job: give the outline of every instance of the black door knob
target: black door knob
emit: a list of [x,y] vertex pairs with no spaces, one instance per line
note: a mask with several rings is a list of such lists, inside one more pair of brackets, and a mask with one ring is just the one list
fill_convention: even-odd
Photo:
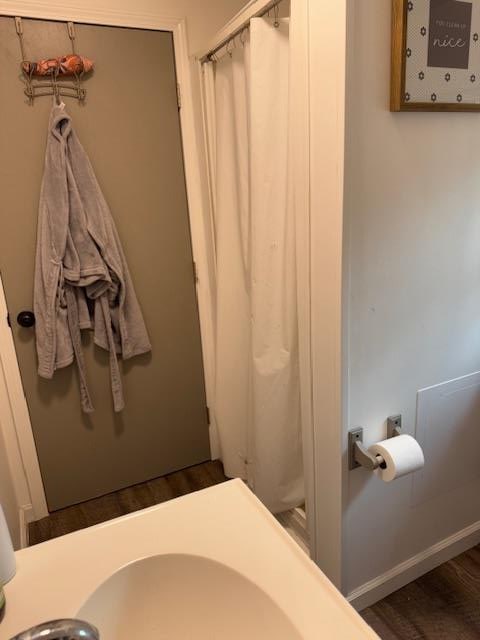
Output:
[[34,326],[35,322],[35,314],[31,311],[21,311],[17,317],[17,321],[20,326],[27,328]]

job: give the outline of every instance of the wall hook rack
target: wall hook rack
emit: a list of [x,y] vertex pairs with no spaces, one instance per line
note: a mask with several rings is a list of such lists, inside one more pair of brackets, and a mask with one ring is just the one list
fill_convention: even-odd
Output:
[[[372,454],[363,444],[363,428],[356,428],[349,431],[348,437],[349,471],[361,466],[369,470],[375,470],[379,468],[384,468],[385,462],[382,456]],[[402,434],[402,415],[391,416],[387,420],[387,438],[397,437]]]
[[[29,104],[33,105],[35,98],[43,96],[54,96],[59,103],[60,96],[76,98],[80,103],[84,103],[86,96],[86,91],[82,85],[83,75],[93,69],[93,61],[77,54],[75,46],[75,28],[73,22],[67,22],[67,31],[71,44],[72,53],[65,56],[33,62],[27,59],[25,49],[22,18],[14,17],[15,26],[20,45],[22,59],[21,66],[22,75],[25,86],[24,92],[28,99]],[[58,81],[64,77],[73,77],[71,82]]]

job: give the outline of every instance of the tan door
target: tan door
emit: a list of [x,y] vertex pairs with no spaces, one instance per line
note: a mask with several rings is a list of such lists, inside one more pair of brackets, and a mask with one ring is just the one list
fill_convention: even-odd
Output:
[[[72,366],[56,372],[53,381],[37,378],[34,330],[20,327],[16,320],[18,312],[31,309],[37,211],[51,98],[43,97],[27,106],[19,73],[20,51],[13,18],[0,17],[0,265],[20,368],[50,511],[204,461],[210,457],[198,315],[194,281],[177,97],[173,43],[171,33],[76,24],[77,51],[95,60],[95,74],[84,83],[88,93],[85,107],[70,98],[64,99],[79,137],[90,157],[98,179],[116,222],[153,346],[153,353],[124,362],[122,367],[127,409],[115,416],[112,407],[107,354],[93,345],[89,334],[84,339],[88,377],[96,411],[89,417],[80,411],[76,369]],[[71,53],[65,23],[23,20],[27,58],[34,60]]]

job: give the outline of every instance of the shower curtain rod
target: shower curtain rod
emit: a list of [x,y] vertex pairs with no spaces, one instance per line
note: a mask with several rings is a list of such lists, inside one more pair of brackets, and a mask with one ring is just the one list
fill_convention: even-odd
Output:
[[227,25],[220,33],[214,44],[208,50],[197,57],[202,64],[212,61],[214,55],[223,49],[245,30],[249,28],[250,20],[256,17],[261,17],[265,15],[280,4],[284,0],[252,0],[246,8],[244,9],[234,18]]

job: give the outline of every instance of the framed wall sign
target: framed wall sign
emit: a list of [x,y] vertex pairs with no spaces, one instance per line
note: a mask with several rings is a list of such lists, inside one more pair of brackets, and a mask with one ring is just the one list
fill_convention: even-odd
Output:
[[393,0],[392,27],[392,56],[391,111],[480,111],[480,0]]

